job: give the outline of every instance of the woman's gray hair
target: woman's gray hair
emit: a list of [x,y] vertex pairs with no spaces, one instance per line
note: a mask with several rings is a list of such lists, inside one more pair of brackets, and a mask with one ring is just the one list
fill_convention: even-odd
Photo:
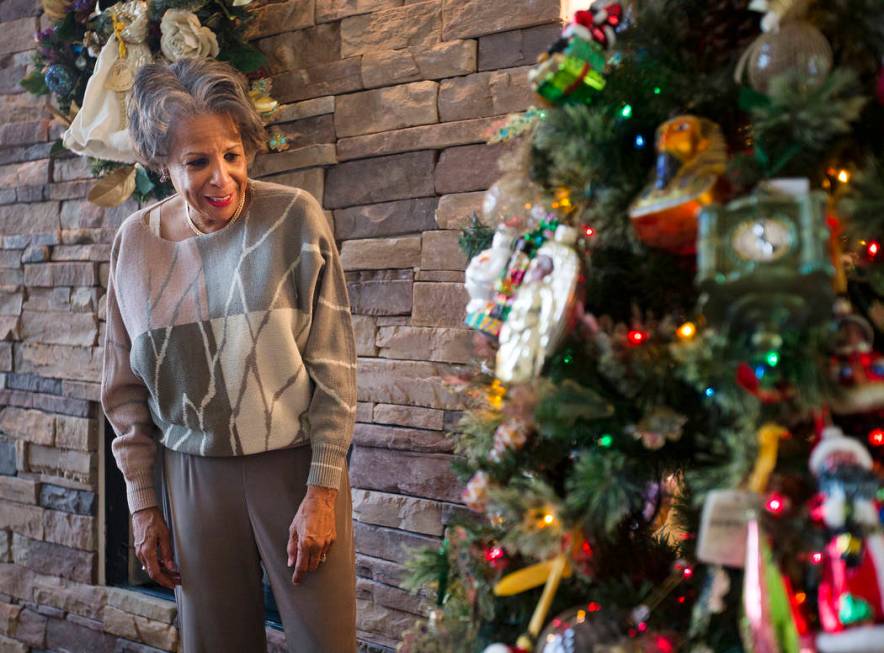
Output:
[[217,60],[204,58],[182,58],[171,64],[146,64],[137,71],[127,106],[128,128],[137,159],[148,168],[159,171],[168,160],[172,147],[171,127],[182,119],[204,114],[227,114],[237,126],[248,159],[264,147],[267,136],[263,123],[250,98],[245,77],[230,65]]

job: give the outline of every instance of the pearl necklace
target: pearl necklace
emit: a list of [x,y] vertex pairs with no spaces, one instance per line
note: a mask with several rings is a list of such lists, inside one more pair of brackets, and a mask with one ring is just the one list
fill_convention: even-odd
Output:
[[[238,219],[243,208],[249,187],[247,182],[241,195],[240,201],[234,214],[225,227],[228,227]],[[205,235],[215,232],[204,232],[197,227],[191,216],[189,202],[185,199],[186,216],[187,222],[192,231],[198,236]]]

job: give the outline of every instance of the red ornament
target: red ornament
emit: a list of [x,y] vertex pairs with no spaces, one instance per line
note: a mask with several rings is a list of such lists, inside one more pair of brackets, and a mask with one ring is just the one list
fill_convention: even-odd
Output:
[[741,387],[756,397],[763,403],[776,403],[782,401],[792,393],[788,387],[780,388],[761,388],[761,383],[753,370],[746,362],[740,363],[736,371],[736,381]]
[[614,3],[598,8],[592,7],[588,10],[578,10],[574,16],[574,22],[589,31],[593,39],[604,48],[608,48],[614,45],[616,28],[621,24],[623,12],[622,7],[619,3]]

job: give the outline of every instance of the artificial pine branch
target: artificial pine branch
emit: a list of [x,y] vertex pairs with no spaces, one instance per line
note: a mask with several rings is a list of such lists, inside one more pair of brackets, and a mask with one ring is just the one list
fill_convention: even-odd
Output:
[[767,176],[797,175],[818,178],[823,156],[838,138],[850,132],[854,121],[858,119],[868,98],[862,95],[856,75],[851,69],[836,68],[818,88],[808,85],[797,73],[778,76],[771,80],[767,98],[749,107],[753,120],[753,132],[756,152],[762,160]]

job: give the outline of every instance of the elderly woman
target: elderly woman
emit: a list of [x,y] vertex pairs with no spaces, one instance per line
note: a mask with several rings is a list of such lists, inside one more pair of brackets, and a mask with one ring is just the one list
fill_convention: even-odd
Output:
[[[351,653],[355,650],[355,572],[346,460],[355,414],[355,350],[344,277],[330,228],[318,202],[304,190],[248,178],[248,166],[266,137],[241,76],[224,62],[186,58],[171,65],[149,64],[138,70],[128,107],[129,131],[140,161],[170,179],[177,193],[129,216],[115,235],[111,255],[101,401],[115,434],[111,449],[125,481],[137,556],[152,579],[176,592],[183,653],[265,652],[262,564],[269,578],[291,651]],[[153,481],[154,464],[161,464],[169,503],[164,514]]]

